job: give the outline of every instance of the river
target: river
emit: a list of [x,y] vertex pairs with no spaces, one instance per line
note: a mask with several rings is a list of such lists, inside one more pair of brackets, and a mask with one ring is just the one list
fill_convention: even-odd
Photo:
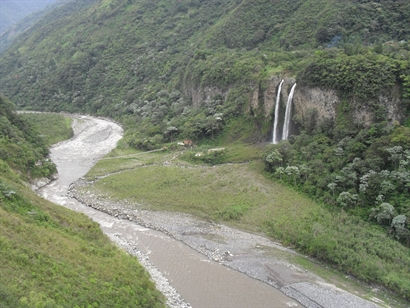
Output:
[[114,122],[88,116],[73,116],[74,137],[51,147],[50,155],[58,170],[58,179],[38,190],[40,195],[51,201],[75,211],[83,213],[98,223],[105,234],[120,247],[137,257],[150,274],[158,289],[166,296],[168,306],[173,307],[301,307],[377,307],[377,305],[327,283],[315,275],[277,258],[272,251],[293,252],[263,237],[208,222],[200,221],[190,215],[123,210],[127,215],[116,215],[107,210],[101,211],[86,205],[69,195],[70,185],[84,176],[96,162],[113,149],[121,138],[123,133],[122,128]]

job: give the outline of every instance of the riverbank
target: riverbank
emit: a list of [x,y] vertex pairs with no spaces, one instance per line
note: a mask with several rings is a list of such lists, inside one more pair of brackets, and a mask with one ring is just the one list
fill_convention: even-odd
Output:
[[96,210],[81,203],[67,195],[70,184],[86,174],[93,165],[113,148],[121,137],[121,128],[114,123],[90,117],[80,117],[78,121],[74,121],[74,137],[68,141],[59,144],[51,149],[51,159],[56,163],[60,178],[38,191],[45,198],[77,212],[84,213],[98,223],[105,234],[121,247],[139,259],[149,272],[157,287],[167,298],[167,305],[171,307],[282,307],[300,307],[297,302],[265,284],[240,273],[229,269],[215,262],[211,262],[202,255],[176,240],[160,232],[146,228],[128,220],[120,219]]
[[[85,216],[66,209],[41,198],[30,189],[28,181],[33,179],[30,167],[33,162],[38,162],[37,167],[42,167],[41,162],[47,161],[47,166],[53,166],[47,159],[47,149],[42,142],[42,134],[20,115],[16,114],[12,105],[0,97],[1,121],[4,126],[0,130],[1,147],[0,168],[0,306],[6,308],[49,307],[132,307],[160,308],[165,306],[165,299],[155,287],[148,274],[137,260],[119,249],[103,234],[98,225]],[[71,126],[67,126],[65,118],[42,116],[37,123],[42,123],[44,129],[49,128],[50,137],[61,140],[71,132]],[[19,159],[18,170],[14,163]],[[20,163],[28,160],[27,164]],[[55,129],[62,126],[61,130]],[[42,154],[37,156],[32,153]]]
[[[180,152],[149,153],[133,152],[129,150],[116,149],[106,159],[99,162],[86,176],[87,181],[80,181],[71,192],[84,203],[115,216],[134,221],[151,228],[163,231],[182,241],[210,258],[272,285],[281,288],[290,283],[295,283],[299,280],[285,280],[293,274],[289,269],[297,264],[306,266],[301,271],[311,270],[322,275],[325,280],[356,294],[383,304],[378,298],[383,298],[385,302],[400,307],[399,303],[382,290],[374,286],[363,287],[351,277],[347,279],[331,270],[297,254],[287,254],[275,244],[264,238],[263,243],[270,242],[265,252],[266,244],[255,245],[255,239],[251,235],[245,248],[240,245],[244,243],[243,237],[231,230],[224,234],[225,227],[209,221],[223,221],[231,226],[235,226],[253,232],[266,231],[256,226],[267,219],[285,220],[289,223],[293,220],[294,224],[286,229],[302,230],[307,225],[300,225],[301,219],[313,214],[318,217],[317,209],[312,207],[313,203],[294,193],[285,199],[280,196],[287,194],[291,191],[280,185],[274,185],[254,170],[255,166],[247,164],[232,164],[217,166],[194,165],[178,159]],[[255,192],[269,196],[263,200],[264,207],[245,206],[261,200],[253,196]],[[278,198],[282,201],[280,209],[269,209],[271,202],[277,202]],[[299,282],[306,281],[310,282],[321,279],[303,277]],[[202,218],[199,220],[195,217],[177,212],[189,213]],[[244,207],[234,205],[239,201],[243,202]],[[256,253],[257,258],[243,256]],[[244,257],[238,261],[238,256]]]

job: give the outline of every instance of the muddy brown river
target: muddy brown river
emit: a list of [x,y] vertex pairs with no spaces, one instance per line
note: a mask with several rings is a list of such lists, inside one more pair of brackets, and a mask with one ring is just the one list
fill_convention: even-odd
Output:
[[168,306],[173,307],[336,307],[378,307],[375,303],[363,299],[351,293],[342,290],[314,275],[278,257],[278,252],[290,254],[295,253],[261,236],[244,232],[224,226],[202,221],[188,215],[128,209],[120,204],[109,204],[105,201],[92,201],[92,196],[85,195],[73,197],[69,191],[72,184],[82,178],[96,162],[113,149],[121,138],[123,132],[120,126],[108,120],[85,116],[73,116],[74,137],[51,147],[51,157],[58,169],[58,179],[38,190],[40,195],[51,201],[75,211],[83,213],[98,223],[105,234],[119,246],[137,258],[150,274],[158,289],[166,296]]

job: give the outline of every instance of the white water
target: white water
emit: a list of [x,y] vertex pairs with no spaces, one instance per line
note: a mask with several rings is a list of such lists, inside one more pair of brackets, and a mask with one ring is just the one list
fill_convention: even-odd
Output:
[[287,140],[289,135],[289,131],[290,117],[291,113],[292,103],[294,92],[296,86],[296,82],[292,87],[289,95],[286,108],[284,124],[283,127],[282,140]]
[[282,85],[284,81],[285,80],[282,80],[279,85],[277,95],[275,109],[274,121],[273,134],[273,141],[272,139],[273,144],[277,144],[278,143],[277,132],[279,113],[279,111],[280,97]]

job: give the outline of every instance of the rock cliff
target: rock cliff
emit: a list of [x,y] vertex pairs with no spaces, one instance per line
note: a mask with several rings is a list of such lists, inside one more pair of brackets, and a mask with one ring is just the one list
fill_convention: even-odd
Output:
[[[297,85],[293,100],[291,132],[297,130],[297,128],[311,130],[326,121],[335,122],[339,112],[346,112],[338,107],[343,100],[336,90],[305,86],[302,81]],[[376,99],[363,102],[357,101],[353,99],[344,99],[348,104],[349,117],[353,120],[352,125],[369,126],[378,118],[382,118],[391,124],[396,121],[400,122],[403,117],[401,108],[400,91],[398,87],[394,87]],[[248,111],[252,114],[257,115],[263,114],[266,121],[273,121],[275,104],[279,83],[284,78],[284,83],[282,88],[280,102],[280,111],[279,126],[281,127],[290,89],[296,81],[296,79],[278,76],[273,76],[267,82],[264,90],[259,86],[255,86],[253,91],[250,95],[250,99]]]
[[[292,135],[301,130],[312,131],[324,123],[335,123],[339,113],[347,113],[352,125],[368,127],[377,120],[385,120],[389,123],[400,122],[403,118],[400,96],[400,89],[396,86],[385,92],[376,99],[365,101],[358,101],[353,98],[341,97],[336,90],[304,85],[302,79],[297,85],[293,100],[290,130]],[[269,122],[273,123],[275,106],[278,88],[282,78],[284,81],[280,97],[279,134],[281,134],[289,92],[296,79],[282,76],[273,76],[267,80],[249,86],[249,102],[244,111],[255,117],[255,121],[262,121],[266,123],[266,127],[270,127]],[[202,87],[191,84],[185,86],[183,92],[192,102],[193,107],[198,107],[206,105],[216,99],[226,100],[235,85],[224,88],[213,86]],[[269,131],[265,131],[261,134],[271,135]],[[341,108],[343,102],[345,107]]]

